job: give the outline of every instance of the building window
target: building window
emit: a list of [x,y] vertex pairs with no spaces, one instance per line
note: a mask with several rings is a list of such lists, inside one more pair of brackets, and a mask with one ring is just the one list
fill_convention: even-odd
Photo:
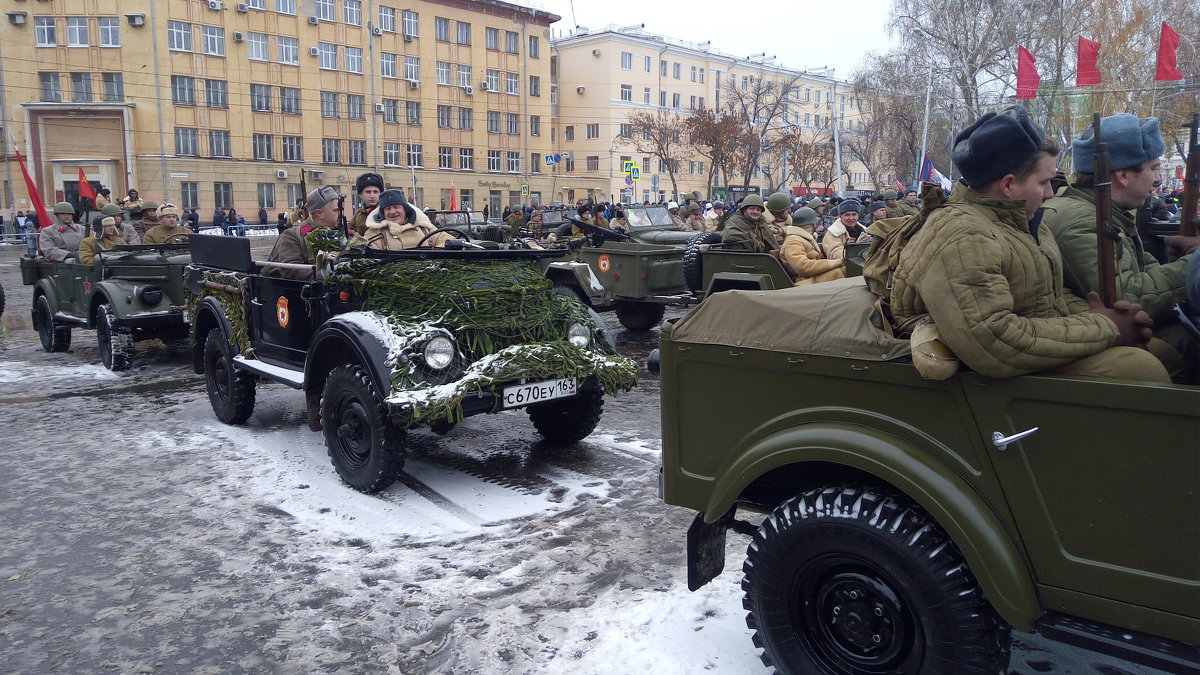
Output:
[[[689,110],[696,110],[697,96],[691,95],[689,101]],[[784,120],[786,123],[786,111],[784,114]]]
[[409,143],[407,146],[407,166],[420,168],[423,167],[423,148],[421,144],[417,144]]
[[348,156],[349,164],[354,165],[366,165],[366,148],[365,141],[359,140],[350,140],[348,143]]
[[348,25],[359,26],[362,24],[362,12],[360,0],[343,0],[343,7],[344,23]]
[[621,123],[619,126],[619,137],[624,138],[630,138],[632,134],[631,130],[633,125],[626,123]]
[[474,167],[473,160],[474,156],[474,152],[472,148],[459,148],[459,166],[460,170],[469,171],[473,171]]
[[529,42],[528,55],[532,58],[540,58],[540,42],[538,36],[529,36]]
[[586,170],[590,172],[599,170],[599,156],[586,156]]
[[202,26],[201,28],[203,43],[203,53],[207,55],[221,56],[225,56],[225,46],[224,29],[219,27],[209,26]]
[[363,95],[349,94],[347,97],[347,119],[365,119],[365,100]]
[[396,31],[396,18],[395,9],[391,7],[380,6],[379,11],[379,26],[381,30],[392,32]]
[[268,60],[268,39],[266,34],[252,32],[247,34],[247,58],[251,60],[264,61]]
[[256,160],[273,160],[273,139],[271,134],[253,134],[252,140],[253,150],[253,158]]
[[564,169],[567,173],[571,173],[575,171],[574,157],[570,156],[565,159],[565,165]]
[[204,80],[207,107],[224,109],[228,107],[228,91],[227,82],[222,80]]
[[172,99],[173,103],[183,105],[195,105],[194,84],[193,77],[173,75],[171,79],[172,85]]
[[485,81],[487,91],[498,92],[499,90],[499,71],[494,69],[487,69],[485,75]]
[[91,73],[71,73],[72,91],[72,102],[91,102],[93,99],[93,91],[91,77]]
[[398,109],[399,111],[398,101],[394,99],[382,99],[383,111],[383,122],[388,123],[398,123],[399,119]]
[[301,190],[301,185],[298,183],[289,183],[286,185],[287,191],[287,200],[285,207],[289,205],[299,205],[303,203],[305,196]]
[[451,106],[447,105],[437,105],[437,120],[439,128],[452,128],[451,119],[452,115]]
[[485,29],[485,45],[487,50],[499,50],[499,29],[489,27]]
[[700,68],[699,71],[699,82],[701,83],[705,83],[705,68]]
[[440,85],[451,85],[451,71],[449,62],[438,61],[436,64],[436,82]]
[[322,140],[322,162],[328,164],[336,164],[340,163],[340,144],[338,139],[332,139],[326,138]]
[[672,107],[678,109],[681,107],[681,93],[672,93]]
[[67,31],[67,47],[85,47],[89,46],[88,26],[88,20],[84,17],[69,17],[66,19]]
[[651,100],[651,90],[648,86],[644,88],[643,101],[646,104],[650,104]]
[[521,154],[518,152],[507,152],[508,168],[508,173],[520,173],[521,169]]
[[406,122],[410,125],[420,125],[421,123],[420,116],[421,118],[420,101],[406,101]]
[[665,77],[668,75],[668,62],[665,60],[660,60],[660,76]]
[[505,73],[506,85],[506,94],[519,95],[519,77],[517,73]]
[[463,87],[471,86],[472,70],[470,66],[461,64],[457,66],[457,80],[458,86]]
[[500,113],[497,111],[487,111],[487,129],[488,133],[500,133]]
[[666,107],[667,103],[667,93],[664,89],[664,91],[660,91],[659,98],[659,107]]
[[519,122],[520,118],[519,114],[509,113],[507,115],[507,133],[510,135],[519,135],[520,131],[520,126]]
[[399,144],[392,142],[385,142],[383,145],[383,163],[387,166],[400,166],[400,157]]
[[252,9],[261,10],[265,10],[266,6],[266,0],[247,0],[246,4],[248,8]]
[[36,46],[43,47],[52,47],[57,45],[56,40],[56,29],[54,17],[35,17],[35,32]]
[[118,102],[124,100],[123,77],[123,73],[102,73],[102,80],[104,91],[104,100],[107,102]]
[[586,138],[591,139],[599,137],[599,123],[586,124]]
[[320,101],[321,117],[334,118],[339,117],[337,94],[333,92],[322,91],[320,94]]
[[260,208],[271,209],[275,209],[275,185],[272,183],[257,183],[258,203]]
[[287,114],[301,114],[300,93],[300,88],[284,87],[279,87],[280,105],[280,112]]
[[198,208],[198,183],[193,181],[181,181],[180,186],[181,207],[187,209]]
[[540,76],[529,76],[529,95],[535,97],[540,97]]
[[698,71],[697,66],[690,66],[690,78],[692,82],[696,82],[698,77]]
[[673,65],[672,74],[674,79],[681,79],[681,68],[682,64],[676,61]]
[[193,128],[175,128],[175,154],[178,156],[198,156],[197,130]]
[[564,141],[574,141],[574,125],[569,125],[564,128]]
[[271,88],[269,85],[257,84],[251,84],[251,106],[253,111],[271,111]]
[[540,116],[534,115],[530,117],[530,135],[535,136],[540,136]]
[[456,40],[457,44],[464,45],[471,45],[471,25],[472,24],[460,21],[456,25],[456,32],[457,30]]
[[303,160],[302,147],[302,137],[298,136],[282,136],[283,161],[294,162],[298,162]]
[[98,19],[99,33],[99,46],[104,47],[117,47],[121,46],[120,37],[120,21],[118,17],[101,17]]
[[519,53],[519,34],[511,31],[505,31],[505,51],[508,53],[515,54]]
[[233,191],[231,182],[214,182],[214,199],[216,208],[229,209],[233,204]]
[[488,172],[499,172],[501,169],[501,154],[499,150],[488,150]]
[[632,86],[627,84],[621,84],[620,87],[620,100],[625,101],[632,102]]
[[439,169],[453,169],[453,148],[448,146],[439,146],[438,153]]
[[278,61],[283,64],[294,65],[298,65],[298,58],[299,54],[298,41],[296,38],[284,37],[277,37],[277,41]]
[[362,57],[362,49],[355,47],[345,47],[344,57],[345,61],[345,71],[352,73],[356,73],[360,74],[363,72]]
[[329,43],[318,43],[319,69],[337,70],[337,46]]
[[450,23],[449,19],[440,17],[435,17],[435,40],[445,42],[449,42],[450,38]]
[[652,72],[652,57],[648,56],[644,56],[644,72],[648,73]]
[[540,153],[531,153],[530,160],[531,158],[531,166],[530,173],[541,173],[541,163],[542,161]]
[[178,51],[192,51],[192,31],[190,23],[175,21],[168,21],[168,46],[169,50]]
[[335,5],[334,0],[316,0],[315,6],[316,8],[316,16],[322,20],[333,21],[335,16]]
[[275,0],[275,7],[277,12],[290,15],[296,15],[296,0]]
[[410,11],[402,11],[403,33],[404,36],[414,38],[418,36],[418,13]]
[[404,78],[411,81],[417,81],[420,79],[419,72],[420,61],[418,57],[410,56],[405,56],[404,60],[405,72]]

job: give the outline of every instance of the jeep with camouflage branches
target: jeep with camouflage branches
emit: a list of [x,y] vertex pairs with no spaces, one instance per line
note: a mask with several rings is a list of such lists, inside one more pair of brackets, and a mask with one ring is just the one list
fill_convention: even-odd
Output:
[[107,251],[98,251],[92,263],[58,262],[42,258],[21,257],[22,282],[33,287],[32,320],[46,352],[61,352],[70,349],[73,328],[96,329],[101,362],[112,371],[126,370],[132,366],[135,341],[157,338],[167,340],[187,337],[188,329],[184,311],[188,295],[184,282],[184,269],[190,263],[189,247],[185,242],[153,245],[121,245]]
[[[571,443],[589,436],[601,417],[604,396],[631,389],[636,383],[637,365],[617,354],[601,320],[571,294],[557,291],[538,265],[539,259],[561,253],[492,243],[485,249],[460,230],[444,228],[458,237],[445,247],[384,251],[346,248],[333,231],[315,231],[308,240],[319,253],[317,266],[252,261],[246,239],[193,236],[193,265],[189,268],[194,370],[203,375],[214,414],[226,424],[241,424],[252,416],[257,380],[280,382],[305,393],[310,429],[322,432],[333,465],[344,482],[365,493],[380,491],[395,481],[404,463],[406,431],[422,425],[444,435],[467,416],[524,408],[537,431],[550,442]],[[301,269],[315,275],[311,281],[271,276],[278,269]]]
[[661,375],[662,444],[661,492],[665,502],[697,513],[686,535],[689,588],[696,590],[723,572],[728,529],[750,537],[741,582],[748,622],[764,663],[783,673],[848,675],[1007,673],[1011,630],[1028,631],[1173,673],[1200,673],[1200,452],[1200,387],[1046,375],[992,379],[964,369],[944,380],[924,380],[913,365],[911,343],[892,336],[861,276],[796,288],[713,292],[685,317],[664,323],[659,353],[651,356]]

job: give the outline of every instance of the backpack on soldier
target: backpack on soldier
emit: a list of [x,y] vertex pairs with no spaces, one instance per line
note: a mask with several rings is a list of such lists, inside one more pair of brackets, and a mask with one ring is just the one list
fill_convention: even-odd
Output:
[[901,251],[921,228],[931,214],[945,204],[946,200],[942,187],[935,183],[923,183],[921,192],[922,206],[919,214],[894,218],[886,218],[875,222],[865,230],[874,237],[867,252],[862,274],[871,292],[880,299],[885,310],[890,301],[893,275],[898,264]]

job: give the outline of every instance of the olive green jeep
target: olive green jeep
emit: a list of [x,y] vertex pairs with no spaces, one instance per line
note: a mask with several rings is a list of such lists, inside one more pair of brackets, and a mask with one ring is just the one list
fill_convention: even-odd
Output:
[[743,570],[744,606],[764,663],[786,673],[1004,673],[1009,659],[1010,630],[1030,631],[1175,673],[1200,671],[1200,387],[1033,375],[996,380],[965,370],[943,381],[924,380],[911,363],[908,342],[888,335],[862,278],[853,278],[778,291],[736,290],[712,294],[694,310],[663,326],[660,353],[662,429],[661,491],[665,502],[698,512],[687,534],[689,588],[696,590],[722,572],[729,528],[751,537]]

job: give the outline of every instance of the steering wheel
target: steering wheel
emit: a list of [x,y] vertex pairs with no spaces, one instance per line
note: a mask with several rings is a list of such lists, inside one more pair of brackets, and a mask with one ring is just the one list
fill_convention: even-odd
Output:
[[451,227],[440,227],[427,234],[418,242],[414,248],[421,248],[423,244],[435,234],[443,232],[449,232],[455,234],[457,238],[462,239],[466,241],[470,241],[470,236],[457,228]]
[[184,234],[180,233],[171,236],[162,243],[167,244],[179,244],[186,243],[189,236],[189,234]]

